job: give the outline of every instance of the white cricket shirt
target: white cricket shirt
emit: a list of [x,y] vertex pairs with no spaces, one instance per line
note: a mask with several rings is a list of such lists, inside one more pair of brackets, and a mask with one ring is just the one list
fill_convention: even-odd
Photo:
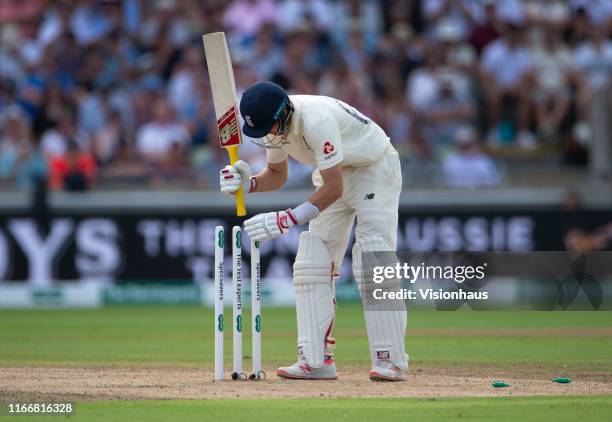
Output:
[[291,119],[290,132],[280,148],[266,148],[267,159],[268,163],[280,163],[289,156],[302,163],[324,170],[340,163],[344,167],[355,167],[368,165],[377,162],[390,144],[390,140],[381,127],[352,107],[341,101],[330,97],[309,95],[291,95],[290,99],[295,109]]

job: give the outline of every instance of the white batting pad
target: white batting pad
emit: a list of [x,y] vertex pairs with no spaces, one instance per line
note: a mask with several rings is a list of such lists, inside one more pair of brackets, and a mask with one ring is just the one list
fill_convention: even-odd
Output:
[[302,349],[302,353],[311,367],[316,368],[323,366],[324,360],[325,339],[331,328],[335,312],[332,293],[332,260],[329,252],[320,237],[305,230],[300,236],[296,259],[293,267],[294,273],[294,282],[296,297],[296,310],[298,326],[298,347]]
[[[356,241],[352,249],[353,271],[364,306],[364,310],[366,326],[370,348],[372,364],[373,367],[379,359],[388,360],[403,370],[408,369],[408,357],[405,352],[404,340],[406,331],[407,315],[405,304],[403,300],[386,300],[383,306],[377,306],[383,310],[373,310],[365,306],[367,294],[375,287],[374,283],[365,276],[362,266],[362,252],[394,251],[382,237],[367,237]],[[400,289],[401,285],[399,280],[386,280],[385,285],[386,289]],[[392,265],[392,262],[380,262],[379,265]]]

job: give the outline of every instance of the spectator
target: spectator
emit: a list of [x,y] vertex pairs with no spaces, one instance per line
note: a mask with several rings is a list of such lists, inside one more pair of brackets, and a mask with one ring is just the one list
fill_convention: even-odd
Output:
[[501,28],[501,24],[496,13],[495,2],[494,0],[486,0],[484,7],[484,15],[483,19],[472,26],[471,32],[469,38],[470,43],[473,45],[478,55],[480,55],[483,49],[490,43],[499,37]]
[[465,125],[473,123],[475,116],[475,108],[471,99],[465,92],[461,93],[455,86],[456,77],[451,73],[441,73],[437,79],[437,91],[430,101],[415,110],[415,119],[422,128],[422,135],[437,158],[443,156],[445,151],[453,142],[458,130]]
[[381,99],[381,112],[377,120],[383,124],[396,149],[400,152],[400,156],[406,151],[410,140],[410,132],[412,128],[412,113],[408,112],[403,93],[403,82],[400,74],[397,70],[397,58],[392,56],[384,56],[377,59],[379,70],[374,81],[375,87]]
[[77,106],[77,115],[78,127],[89,134],[93,134],[102,129],[106,123],[106,112],[105,107],[106,103],[102,97],[105,91],[94,91],[92,85],[89,83],[80,86],[75,90],[74,95]]
[[285,80],[289,80],[294,75],[303,71],[312,72],[317,72],[321,70],[322,65],[320,51],[317,45],[315,35],[304,28],[300,28],[302,29],[286,34],[286,38],[283,61],[282,65],[277,74],[273,78],[278,77],[279,73]]
[[42,21],[38,30],[38,40],[45,46],[47,46],[54,42],[67,31],[70,20],[70,16],[72,9],[72,3],[66,0],[55,1],[54,3],[49,9],[47,9],[43,15]]
[[423,12],[430,26],[430,32],[432,35],[436,34],[440,26],[445,25],[451,25],[457,28],[459,38],[465,39],[469,36],[471,28],[482,22],[483,16],[482,2],[479,0],[429,0],[423,3]]
[[42,0],[5,0],[0,3],[0,23],[11,22],[21,22],[31,20],[36,18],[39,12],[43,2]]
[[94,185],[97,168],[94,158],[90,153],[81,151],[76,143],[70,141],[65,155],[57,156],[50,160],[50,187],[54,189],[64,189],[70,191],[82,191],[90,189]]
[[529,0],[525,2],[525,16],[530,25],[536,27],[543,27],[560,31],[564,29],[569,22],[570,16],[570,8],[566,0]]
[[504,22],[525,23],[526,17],[525,9],[524,5],[526,0],[494,0],[495,4],[496,12],[499,21]]
[[364,67],[368,58],[368,55],[364,48],[362,32],[357,27],[349,33],[347,41],[341,53],[347,67],[353,72],[358,73],[362,73],[365,71]]
[[278,16],[281,17],[277,22],[280,28],[286,32],[298,27],[306,25],[308,21],[313,21],[317,30],[327,32],[331,30],[335,23],[335,10],[329,0],[284,0],[280,2],[278,9]]
[[585,117],[587,107],[594,91],[608,89],[612,84],[612,42],[605,37],[604,27],[599,25],[592,25],[590,29],[589,39],[577,47],[573,55],[573,62],[579,89],[579,113],[580,117]]
[[331,15],[334,17],[334,23],[331,29],[331,35],[337,47],[342,49],[347,43],[350,35],[357,27],[361,31],[363,48],[370,54],[377,47],[382,27],[382,19],[380,6],[377,1],[369,0],[346,0],[337,3],[336,13]]
[[255,42],[254,48],[247,50],[245,59],[255,71],[259,80],[269,80],[281,67],[283,59],[283,55],[282,50],[276,41],[276,27],[271,23],[265,25],[257,36]]
[[294,76],[294,81],[292,87],[293,91],[297,93],[309,95],[316,95],[316,80],[312,75],[302,72]]
[[55,125],[68,114],[71,114],[75,105],[57,83],[51,82],[47,86],[43,96],[41,104],[36,113],[33,123],[33,130],[35,135],[40,136]]
[[16,100],[15,84],[9,80],[0,80],[0,112],[7,109],[12,106],[17,107]]
[[18,145],[21,142],[30,140],[29,131],[29,126],[26,117],[19,107],[15,105],[7,108],[0,116],[0,154],[3,154],[16,151]]
[[113,111],[110,115],[108,124],[98,130],[94,137],[93,146],[93,151],[96,162],[102,166],[106,166],[114,161],[117,155],[119,149],[122,144],[128,144],[128,139],[120,115],[117,111]]
[[455,139],[456,143],[456,150],[448,155],[443,159],[442,166],[446,185],[459,188],[471,188],[495,186],[501,184],[501,178],[499,170],[493,160],[482,152],[478,145],[476,131],[471,127],[465,126],[457,131]]
[[174,0],[168,4],[176,9],[167,31],[168,39],[170,46],[176,49],[188,47],[189,42],[201,35],[202,29],[202,25],[199,13],[201,5],[196,2],[188,0]]
[[584,10],[591,23],[604,27],[610,28],[612,24],[612,3],[608,0],[570,0],[570,7],[575,11]]
[[202,48],[190,47],[185,49],[181,61],[176,64],[168,85],[168,97],[178,116],[182,120],[187,120],[194,117],[198,100],[197,95],[196,84],[202,73]]
[[[428,183],[439,178],[435,172],[460,127],[473,123],[477,114],[479,128],[494,142],[515,142],[525,146],[535,146],[534,131],[539,139],[564,137],[571,148],[571,162],[585,163],[589,127],[585,122],[594,92],[610,85],[610,34],[612,23],[609,0],[437,0],[396,2],[371,0],[154,0],[0,0],[0,114],[13,107],[20,108],[28,128],[28,140],[0,150],[0,162],[14,174],[15,162],[64,161],[76,157],[71,145],[75,142],[81,155],[94,155],[102,183],[150,184],[152,180],[160,185],[193,183],[193,172],[204,181],[196,186],[209,186],[208,171],[226,163],[226,156],[217,146],[217,127],[199,37],[204,32],[226,31],[232,56],[237,92],[259,79],[274,80],[292,92],[328,95],[346,101],[381,124],[409,164],[403,167]],[[571,53],[572,72],[568,72],[568,49]],[[405,180],[413,183],[412,173]]]
[[445,63],[445,57],[442,51],[434,45],[429,45],[425,51],[425,65],[414,70],[409,76],[406,86],[406,98],[408,103],[413,110],[417,110],[432,101],[439,91],[438,82],[438,75],[443,71]]
[[128,185],[139,186],[146,185],[152,177],[150,170],[138,157],[138,153],[134,149],[134,148],[126,143],[120,143],[115,156],[111,163],[104,167],[103,176],[112,181],[113,185],[124,183]]
[[20,41],[19,36],[15,27],[11,27],[7,25],[4,29],[0,28],[0,63],[2,64],[0,67],[0,78],[3,82],[3,86],[6,87],[10,85],[12,90],[14,91],[15,86],[22,83],[27,77],[26,69],[23,62],[17,53],[18,45]]
[[[491,43],[484,49],[481,62],[482,82],[485,92],[489,132],[488,139],[493,142],[513,142],[517,137],[519,145],[528,148],[535,147],[535,139],[528,129],[530,110],[530,102],[529,97],[532,67],[532,59],[530,51],[525,44],[523,37],[524,29],[519,21],[506,21],[503,36]],[[518,130],[518,136],[513,135]]]
[[0,187],[11,187],[22,190],[30,189],[35,184],[38,179],[45,179],[47,172],[47,165],[42,154],[39,153],[31,141],[26,141],[18,143],[15,150],[3,152],[0,156]]
[[137,133],[136,144],[137,149],[141,156],[149,163],[161,163],[173,148],[173,144],[177,144],[180,149],[184,150],[189,147],[190,136],[185,126],[176,120],[173,109],[166,98],[160,96],[156,101],[153,110],[153,120],[143,125]]
[[198,102],[195,110],[197,114],[189,121],[186,124],[192,134],[192,143],[195,148],[203,147],[208,148],[210,143],[216,136],[217,127],[216,126],[216,119],[210,86],[202,80],[198,80],[196,86],[197,95]]
[[173,143],[168,152],[160,163],[157,172],[155,173],[156,179],[153,183],[162,183],[166,181],[181,180],[188,180],[188,177],[192,174],[190,170],[190,166],[183,148],[177,143]]
[[20,111],[18,107],[14,106],[4,112],[0,121],[0,186],[5,187],[13,187],[19,189],[26,189],[32,186],[35,178],[43,178],[46,174],[46,164],[44,159],[41,154],[37,153],[33,143],[28,121],[25,115]]
[[44,52],[44,44],[38,40],[37,27],[35,21],[28,21],[21,24],[20,41],[18,49],[21,58],[28,68],[34,68],[41,63]]
[[68,111],[59,117],[57,121],[51,122],[51,127],[43,133],[40,145],[42,154],[48,159],[52,159],[56,157],[65,155],[68,150],[68,146],[70,142],[74,142],[81,151],[88,151],[91,145],[91,140],[88,134],[78,129],[72,116]]
[[425,65],[414,70],[410,75],[406,85],[407,91],[407,99],[410,107],[418,111],[422,107],[426,106],[432,102],[437,97],[440,92],[441,75],[445,75],[450,76],[446,80],[453,84],[454,91],[461,96],[470,95],[469,80],[467,72],[470,67],[470,58],[462,61],[461,55],[465,56],[461,51],[466,46],[461,43],[457,43],[447,40],[442,40],[445,42],[430,42],[425,49]]
[[454,70],[455,83],[460,91],[467,95],[474,95],[470,92],[478,74],[477,60],[475,48],[459,36],[458,28],[449,23],[439,27],[436,37],[439,47],[443,52],[447,66]]
[[80,45],[89,45],[99,40],[111,31],[113,27],[112,23],[104,13],[102,9],[98,7],[96,0],[79,0],[76,8],[70,19],[70,28],[76,39]]
[[532,49],[534,81],[533,99],[535,106],[538,134],[540,138],[555,138],[559,131],[561,125],[569,110],[571,93],[569,88],[571,64],[571,55],[569,49],[562,45],[559,32],[551,27],[544,32],[543,42]]
[[223,20],[226,28],[242,40],[255,36],[263,26],[267,23],[275,22],[277,15],[273,0],[234,0],[225,11]]
[[38,39],[42,45],[47,46],[57,40],[66,30],[68,26],[70,18],[71,6],[70,2],[66,0],[59,0],[43,13],[43,18],[38,31]]

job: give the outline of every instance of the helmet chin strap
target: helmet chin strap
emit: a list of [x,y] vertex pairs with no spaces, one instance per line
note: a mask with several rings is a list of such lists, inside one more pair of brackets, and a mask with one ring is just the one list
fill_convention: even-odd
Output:
[[290,121],[294,108],[290,100],[288,102],[283,113],[285,115],[279,118],[279,129],[278,134],[281,136],[288,134],[290,125]]

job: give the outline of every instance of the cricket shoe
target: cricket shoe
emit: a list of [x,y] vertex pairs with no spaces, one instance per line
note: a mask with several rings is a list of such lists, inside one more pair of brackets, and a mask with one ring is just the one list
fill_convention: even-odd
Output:
[[375,381],[400,381],[404,380],[404,375],[402,370],[391,362],[387,360],[378,360],[376,364],[373,369],[369,372],[369,376],[370,380]]
[[282,378],[291,379],[316,380],[336,380],[337,378],[335,361],[332,356],[327,356],[322,367],[318,368],[313,368],[309,366],[304,356],[300,354],[296,363],[291,366],[278,368],[277,372],[277,376]]

